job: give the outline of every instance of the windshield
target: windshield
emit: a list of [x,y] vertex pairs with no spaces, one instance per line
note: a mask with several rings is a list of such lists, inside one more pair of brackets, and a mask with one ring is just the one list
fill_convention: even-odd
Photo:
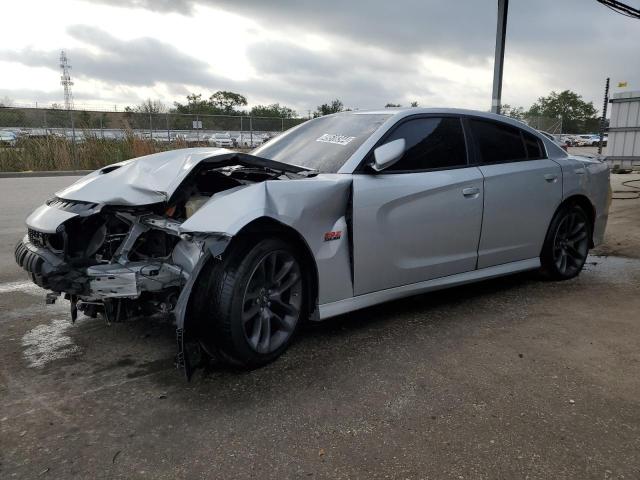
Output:
[[367,114],[343,113],[318,118],[308,121],[295,128],[284,133],[252,151],[254,155],[288,164],[295,165],[317,170],[324,173],[336,173],[350,157],[392,114]]

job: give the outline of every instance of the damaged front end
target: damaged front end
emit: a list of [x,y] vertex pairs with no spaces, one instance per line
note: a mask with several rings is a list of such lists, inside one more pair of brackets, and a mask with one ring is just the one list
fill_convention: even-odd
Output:
[[[188,230],[182,226],[217,194],[233,189],[241,189],[256,183],[299,175],[300,169],[288,166],[281,168],[273,162],[222,150],[218,155],[191,154],[181,157],[178,168],[167,175],[168,162],[159,161],[155,164],[149,160],[152,156],[137,160],[144,165],[127,162],[108,167],[89,175],[36,210],[27,220],[28,232],[16,246],[15,257],[18,264],[28,272],[34,283],[52,292],[47,295],[47,302],[52,304],[61,293],[71,302],[71,319],[75,321],[78,310],[93,318],[100,314],[109,322],[119,322],[136,316],[167,315],[176,322],[178,343],[177,365],[190,375],[190,362],[182,329],[190,295],[199,273],[208,260],[222,255],[232,238],[225,232]],[[160,186],[162,173],[167,176],[165,189]],[[138,205],[132,203],[156,199],[153,203]],[[133,174],[141,176],[141,181],[132,180]],[[111,174],[113,181],[105,181]],[[152,189],[149,182],[155,182]]]

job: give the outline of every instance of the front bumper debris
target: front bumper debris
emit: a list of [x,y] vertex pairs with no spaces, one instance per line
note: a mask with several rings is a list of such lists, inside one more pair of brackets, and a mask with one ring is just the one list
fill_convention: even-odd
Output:
[[80,271],[74,270],[62,259],[47,249],[36,246],[31,240],[27,234],[15,247],[15,257],[16,261],[24,270],[28,272],[31,279],[34,283],[42,288],[56,292],[64,292],[72,294],[81,295],[87,293],[88,281],[87,277]]

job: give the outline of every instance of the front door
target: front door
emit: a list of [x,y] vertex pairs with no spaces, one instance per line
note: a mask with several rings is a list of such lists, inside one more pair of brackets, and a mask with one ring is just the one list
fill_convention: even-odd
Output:
[[468,166],[464,137],[460,121],[458,117],[422,117],[410,119],[400,124],[384,139],[383,144],[404,137],[407,144],[405,154],[397,163],[380,173],[363,173],[354,175],[353,190],[353,218],[354,292],[359,295],[476,269],[477,250],[481,227],[483,203],[483,177],[478,168]]

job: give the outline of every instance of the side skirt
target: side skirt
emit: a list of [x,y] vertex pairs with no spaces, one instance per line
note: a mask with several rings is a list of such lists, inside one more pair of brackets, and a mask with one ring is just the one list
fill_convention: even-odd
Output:
[[432,291],[507,275],[518,272],[536,269],[540,267],[539,257],[485,268],[411,284],[374,292],[320,305],[319,310],[319,318],[322,320],[385,302]]

